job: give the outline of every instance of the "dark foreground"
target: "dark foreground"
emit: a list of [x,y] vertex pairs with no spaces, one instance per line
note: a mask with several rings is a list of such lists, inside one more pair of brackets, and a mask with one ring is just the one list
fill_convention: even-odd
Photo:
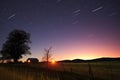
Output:
[[120,63],[118,62],[97,62],[93,63],[89,63],[91,64],[85,63],[61,63],[51,64],[48,66],[49,68],[50,69],[46,68],[46,65],[42,63],[32,64],[0,64],[0,80],[119,80],[120,78]]

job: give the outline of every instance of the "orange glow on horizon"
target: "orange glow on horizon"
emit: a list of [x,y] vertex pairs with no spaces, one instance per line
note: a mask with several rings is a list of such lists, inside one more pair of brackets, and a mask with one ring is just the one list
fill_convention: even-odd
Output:
[[54,64],[57,62],[55,60],[51,60],[51,63]]
[[[56,63],[56,61],[64,60],[69,59],[71,60],[76,59],[82,59],[87,60],[99,58],[106,57],[111,57],[115,58],[116,57],[120,57],[120,48],[115,46],[116,45],[108,45],[110,46],[103,44],[104,45],[100,44],[99,45],[99,46],[93,44],[91,47],[91,45],[87,45],[80,47],[81,46],[73,47],[74,46],[76,45],[73,45],[72,47],[70,46],[65,47],[63,45],[60,50],[55,49],[55,53],[56,53],[58,54],[53,54],[53,56],[55,60],[51,59],[50,61],[50,65],[51,63],[52,65]],[[39,55],[39,52],[36,51],[36,53],[35,51],[36,55],[34,54],[33,53],[32,57],[35,57],[39,59],[40,61],[42,57],[38,57],[43,55]],[[27,57],[28,58],[32,56],[29,56],[25,57],[20,60],[25,61],[26,61]]]
[[28,63],[30,63],[30,60],[28,60]]

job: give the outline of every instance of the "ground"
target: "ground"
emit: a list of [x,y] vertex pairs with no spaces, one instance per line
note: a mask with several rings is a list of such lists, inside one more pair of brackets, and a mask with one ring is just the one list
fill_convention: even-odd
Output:
[[95,62],[89,63],[89,64],[85,62],[86,63],[61,63],[49,64],[49,65],[48,69],[45,64],[45,63],[28,64],[0,64],[0,80],[119,80],[120,78],[120,74],[119,76],[120,70],[120,63],[118,62]]

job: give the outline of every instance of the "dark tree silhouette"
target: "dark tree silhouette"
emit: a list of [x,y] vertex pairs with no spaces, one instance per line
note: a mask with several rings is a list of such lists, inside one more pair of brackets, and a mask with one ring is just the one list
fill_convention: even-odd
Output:
[[44,49],[45,52],[43,57],[42,60],[47,62],[47,69],[48,67],[49,61],[51,57],[50,50],[53,48],[51,47],[47,49]]
[[0,51],[1,57],[2,55],[1,60],[3,64],[4,60],[11,60],[13,58],[9,55],[11,54],[7,54],[2,51]]
[[1,53],[4,59],[5,58],[9,58],[13,59],[15,63],[18,62],[19,59],[22,58],[22,55],[31,54],[29,50],[30,48],[28,44],[29,42],[30,44],[30,34],[26,32],[23,30],[15,30],[17,29],[13,30],[14,31],[10,32],[6,41],[3,45],[2,48]]

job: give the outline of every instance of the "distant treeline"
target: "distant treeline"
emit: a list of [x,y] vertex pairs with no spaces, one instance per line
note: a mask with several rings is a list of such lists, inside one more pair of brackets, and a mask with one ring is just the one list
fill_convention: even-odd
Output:
[[86,62],[95,62],[108,61],[120,61],[120,58],[96,58],[98,59],[86,60],[79,59],[69,60],[62,60],[57,62],[63,62],[68,63],[72,62],[73,63]]

